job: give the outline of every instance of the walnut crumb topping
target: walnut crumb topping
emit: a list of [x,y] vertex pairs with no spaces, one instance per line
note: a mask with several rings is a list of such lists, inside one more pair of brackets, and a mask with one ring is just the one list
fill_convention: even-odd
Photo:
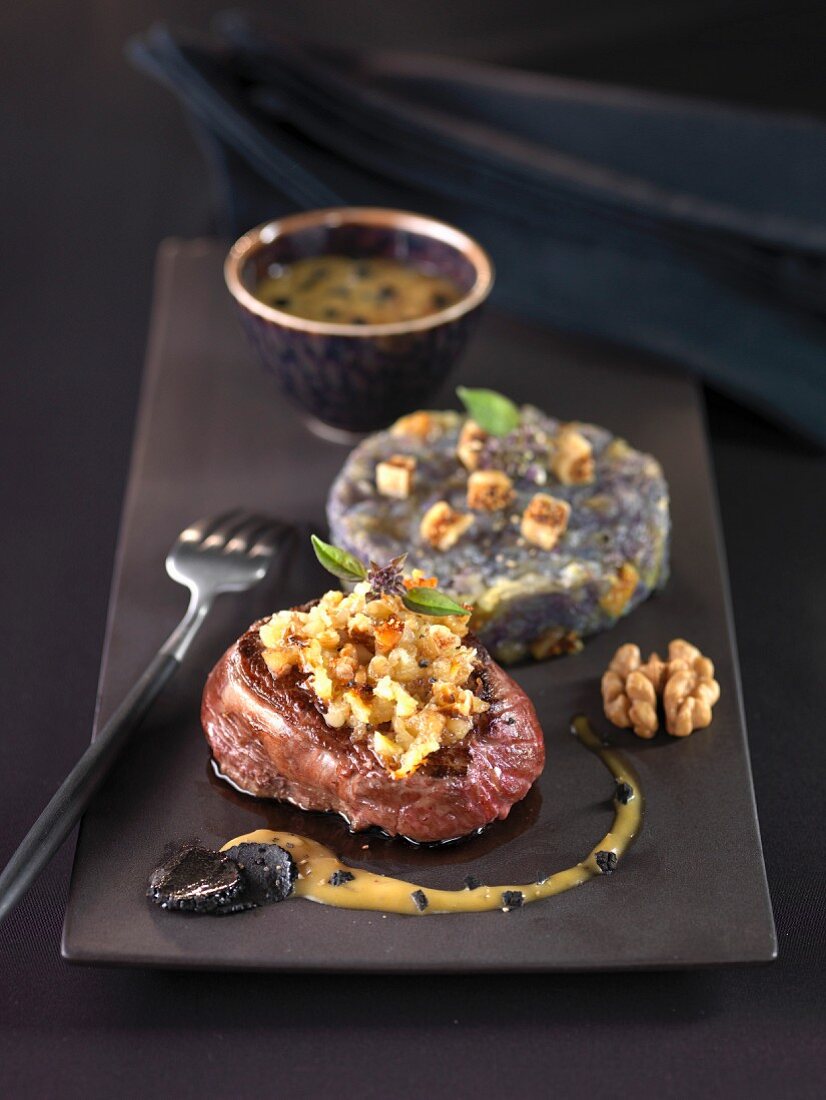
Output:
[[514,496],[513,484],[510,477],[501,470],[476,470],[469,475],[467,489],[467,506],[473,510],[493,512],[507,508]]
[[[443,746],[458,743],[470,732],[477,717],[490,705],[476,695],[473,687],[478,661],[475,648],[462,644],[468,628],[466,616],[423,616],[407,609],[398,594],[388,592],[372,599],[369,581],[362,581],[348,594],[331,590],[307,611],[285,610],[273,616],[258,628],[265,663],[276,678],[295,668],[304,676],[304,686],[313,693],[327,725],[335,729],[346,727],[354,741],[367,743],[380,763],[395,780],[409,776],[432,754]],[[413,575],[414,584],[421,584],[423,578]]]
[[404,499],[409,496],[417,463],[416,457],[397,454],[377,464],[375,476],[377,490],[381,495],[398,499]]
[[566,502],[555,498],[547,494],[537,493],[533,497],[524,511],[522,516],[520,528],[522,536],[529,542],[546,551],[552,550],[567,528],[570,511],[570,505]]
[[473,517],[455,510],[445,501],[439,501],[430,507],[423,516],[420,525],[420,537],[440,551],[445,551],[453,547],[473,523]]
[[561,428],[556,438],[551,464],[552,471],[561,483],[568,485],[588,483],[594,481],[594,462],[592,445],[583,434],[569,424]]

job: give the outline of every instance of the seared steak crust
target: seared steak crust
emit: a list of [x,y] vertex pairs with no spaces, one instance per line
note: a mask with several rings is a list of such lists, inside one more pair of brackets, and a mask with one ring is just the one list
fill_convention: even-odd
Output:
[[512,805],[524,797],[544,766],[544,741],[533,705],[519,686],[478,646],[479,659],[473,688],[491,704],[462,742],[433,754],[416,772],[404,779],[393,781],[365,743],[352,742],[348,730],[328,727],[313,693],[305,687],[299,672],[275,678],[264,661],[256,623],[224,655],[209,675],[204,692],[200,718],[214,757],[222,773],[250,795],[289,801],[305,809],[338,812],[357,830],[373,826],[425,843],[461,837],[508,815]]

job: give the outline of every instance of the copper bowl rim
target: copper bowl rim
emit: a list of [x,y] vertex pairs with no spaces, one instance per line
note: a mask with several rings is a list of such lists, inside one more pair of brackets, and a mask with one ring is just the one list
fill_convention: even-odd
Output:
[[[224,277],[229,291],[240,305],[253,314],[284,327],[303,332],[323,335],[364,337],[398,335],[427,330],[456,320],[479,306],[488,297],[494,281],[494,268],[489,256],[476,241],[452,225],[424,215],[394,209],[370,207],[337,207],[298,213],[266,222],[246,232],[231,247],[224,264]],[[459,301],[446,309],[416,319],[398,322],[354,325],[311,320],[281,311],[260,301],[242,283],[241,272],[246,261],[259,250],[281,236],[305,229],[320,226],[338,227],[345,224],[356,224],[404,230],[441,241],[457,250],[472,264],[476,273],[474,284]]]

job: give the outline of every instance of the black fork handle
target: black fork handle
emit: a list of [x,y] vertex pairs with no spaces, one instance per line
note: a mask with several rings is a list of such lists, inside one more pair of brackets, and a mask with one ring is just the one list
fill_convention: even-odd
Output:
[[180,665],[178,657],[162,650],[156,656],[71,771],[30,830],[0,875],[0,923],[22,897],[63,842],[80,817],[130,735],[142,720],[163,688]]

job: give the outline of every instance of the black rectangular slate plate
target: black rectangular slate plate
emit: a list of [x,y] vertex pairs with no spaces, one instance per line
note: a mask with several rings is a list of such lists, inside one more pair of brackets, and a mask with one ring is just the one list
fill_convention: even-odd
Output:
[[[63,956],[75,962],[267,970],[528,971],[707,965],[772,959],[777,951],[752,789],[722,548],[699,394],[693,383],[636,357],[488,314],[457,375],[467,385],[490,385],[563,418],[593,419],[660,457],[672,488],[674,529],[672,575],[668,588],[610,633],[590,641],[581,655],[517,669],[515,676],[535,701],[547,741],[547,767],[538,785],[506,822],[469,841],[434,851],[376,837],[350,836],[339,820],[237,795],[213,778],[199,724],[200,693],[207,671],[225,648],[255,617],[318,595],[327,579],[302,543],[282,572],[246,596],[220,599],[188,658],[134,739],[82,822],[64,934]],[[242,504],[323,532],[325,492],[345,456],[346,448],[314,438],[260,370],[243,338],[221,276],[223,245],[211,241],[169,242],[161,248],[151,338],[119,546],[101,680],[98,721],[109,714],[182,614],[186,594],[165,577],[163,558],[179,530],[190,520]],[[416,918],[337,910],[299,900],[228,918],[196,918],[161,912],[144,898],[147,876],[169,841],[197,837],[211,846],[259,826],[286,827],[324,839],[354,863],[436,886],[458,887],[469,872],[484,882],[520,882],[574,864],[604,834],[610,822],[612,782],[601,764],[568,734],[568,719],[581,709],[632,758],[645,786],[648,813],[642,836],[615,874],[523,910]],[[681,741],[662,733],[650,743],[609,727],[601,715],[598,680],[616,646],[628,640],[662,651],[674,636],[686,636],[714,658],[723,690],[712,727]],[[453,403],[449,387],[440,403]]]

